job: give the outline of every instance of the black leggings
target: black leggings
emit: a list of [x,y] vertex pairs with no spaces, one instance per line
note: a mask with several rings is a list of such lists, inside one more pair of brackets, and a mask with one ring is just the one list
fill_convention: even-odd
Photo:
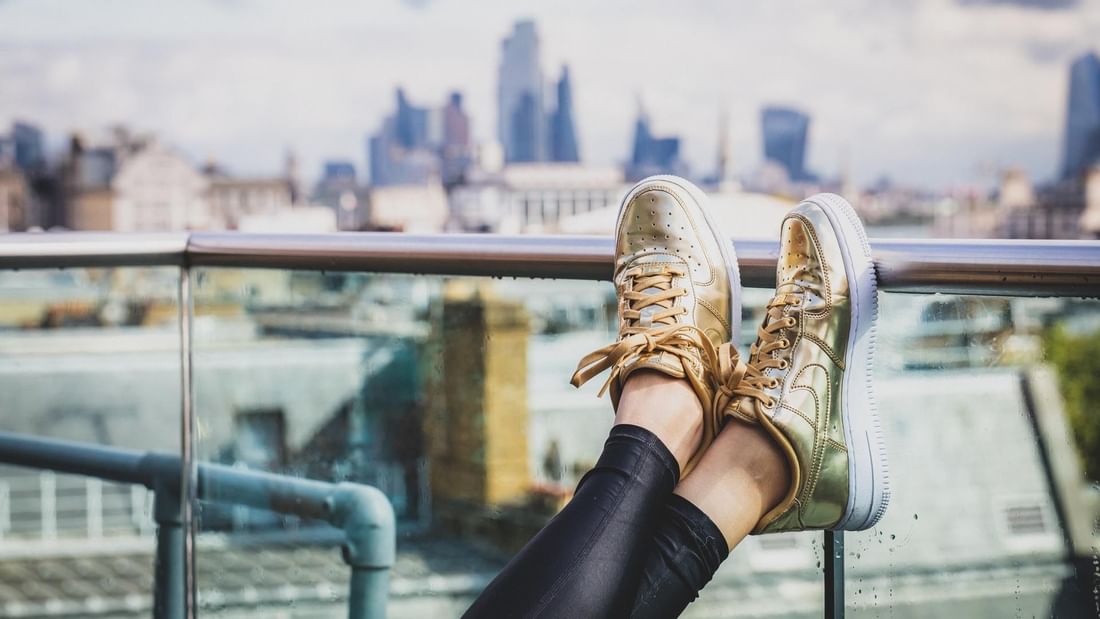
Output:
[[729,552],[718,527],[694,505],[672,492],[679,478],[678,466],[673,456],[654,434],[638,426],[618,425],[612,429],[596,466],[583,477],[572,500],[507,565],[463,616],[471,618],[550,617],[586,618],[615,617],[665,618],[678,616],[706,584]]

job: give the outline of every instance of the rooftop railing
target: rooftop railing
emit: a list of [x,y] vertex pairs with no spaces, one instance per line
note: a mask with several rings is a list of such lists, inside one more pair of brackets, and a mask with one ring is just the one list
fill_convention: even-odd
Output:
[[[359,233],[312,235],[225,234],[216,233],[142,234],[57,233],[0,236],[0,269],[32,269],[90,267],[175,266],[179,268],[180,340],[182,398],[179,494],[181,530],[194,532],[192,507],[201,498],[203,476],[216,469],[197,465],[195,457],[195,420],[192,351],[192,267],[232,267],[445,275],[610,280],[613,263],[613,241],[602,237],[468,235],[411,235],[387,233]],[[936,293],[1038,297],[1100,297],[1100,242],[1063,241],[943,240],[871,240],[880,289],[887,292]],[[744,286],[767,287],[773,285],[778,248],[775,242],[735,240]],[[825,617],[844,617],[844,540],[842,534],[824,534]],[[194,589],[194,549],[181,537],[186,590]],[[36,443],[27,442],[26,465],[53,468],[34,453]],[[186,595],[184,615],[195,616],[194,596]]]
[[[444,275],[535,277],[595,280],[611,279],[614,241],[606,237],[473,235],[469,234],[417,235],[386,233],[358,233],[289,235],[216,233],[138,234],[63,233],[59,234],[12,234],[0,240],[0,269],[117,266],[210,266],[433,274]],[[1083,241],[959,240],[872,240],[871,244],[881,291],[1038,296],[1100,296],[1100,242]],[[744,286],[773,286],[778,246],[774,241],[735,241]]]

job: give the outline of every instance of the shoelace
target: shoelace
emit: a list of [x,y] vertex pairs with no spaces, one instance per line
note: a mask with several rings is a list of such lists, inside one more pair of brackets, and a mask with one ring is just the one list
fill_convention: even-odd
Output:
[[[677,322],[677,317],[688,312],[687,308],[675,303],[677,298],[687,295],[687,289],[673,286],[674,277],[686,275],[683,267],[664,265],[657,272],[648,272],[645,267],[639,267],[627,272],[630,287],[622,292],[623,307],[622,316],[625,325],[621,330],[619,340],[582,357],[570,383],[578,387],[609,367],[612,371],[598,393],[601,397],[621,373],[627,361],[641,354],[661,351],[676,355],[684,365],[685,374],[694,385],[699,379],[688,368],[686,358],[695,350],[702,351],[707,367],[718,368],[718,352],[704,332],[696,326]],[[652,305],[662,309],[646,314],[641,312]]]
[[742,362],[735,347],[730,342],[719,347],[718,383],[715,402],[716,409],[720,414],[730,402],[738,397],[754,398],[765,408],[773,408],[777,402],[764,390],[778,387],[778,379],[767,375],[765,371],[773,368],[783,370],[788,368],[790,362],[785,358],[776,358],[771,353],[777,350],[787,349],[792,345],[788,338],[779,336],[781,330],[795,326],[798,321],[785,310],[790,307],[799,307],[802,302],[801,288],[796,291],[777,294],[769,301],[764,322],[757,330],[757,341],[751,346],[749,363]]

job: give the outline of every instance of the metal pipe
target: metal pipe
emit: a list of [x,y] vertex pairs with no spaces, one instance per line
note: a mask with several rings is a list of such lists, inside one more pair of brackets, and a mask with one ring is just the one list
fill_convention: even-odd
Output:
[[155,492],[154,507],[154,519],[157,524],[154,575],[154,596],[153,615],[155,619],[182,619],[186,616],[188,595],[185,574],[186,565],[184,539],[186,532],[182,525],[180,505],[180,494],[178,488],[164,487]]
[[352,567],[348,605],[348,619],[380,619],[385,618],[389,587],[389,570],[385,568],[366,568]]
[[[414,273],[447,275],[536,277],[607,280],[612,273],[613,243],[609,237],[475,235],[467,234],[414,235],[389,233],[355,233],[283,235],[226,233],[193,233],[186,235],[53,233],[4,235],[0,244],[0,268],[52,268],[94,266],[136,266],[190,264],[197,266]],[[949,240],[871,240],[881,288],[886,291],[1033,296],[1100,296],[1100,243],[1089,241]],[[735,241],[743,280],[746,286],[767,287],[773,285],[778,246],[774,241]]]
[[[196,491],[199,501],[244,505],[326,521],[346,533],[341,556],[351,569],[351,617],[384,617],[388,587],[388,571],[394,564],[396,552],[396,520],[391,504],[382,492],[373,487],[347,482],[337,484],[285,476],[209,463],[200,463],[197,468]],[[156,616],[173,619],[184,616],[188,594],[184,548],[186,530],[182,527],[181,459],[174,455],[84,444],[67,441],[0,432],[0,462],[21,466],[96,477],[120,482],[145,485],[155,491],[154,517],[158,526],[155,604]]]
[[0,432],[0,461],[13,465],[95,477],[123,483],[140,484],[153,490],[157,469],[148,465],[148,453],[120,448],[110,448],[68,441]]

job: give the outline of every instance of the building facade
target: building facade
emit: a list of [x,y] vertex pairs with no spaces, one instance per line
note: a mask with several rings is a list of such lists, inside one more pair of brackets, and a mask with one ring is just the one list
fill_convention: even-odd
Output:
[[1093,165],[1100,164],[1100,59],[1095,52],[1089,52],[1076,59],[1070,67],[1070,82],[1068,95],[1063,157],[1062,178],[1068,180],[1080,175]]
[[161,145],[153,143],[123,162],[111,184],[111,230],[125,232],[167,231],[208,228],[211,222],[207,193],[210,183],[193,165],[177,153]]
[[762,109],[761,117],[764,155],[766,160],[778,163],[786,170],[790,181],[814,180],[805,168],[805,157],[810,119],[808,115],[794,108],[773,106]]
[[286,177],[252,178],[234,178],[226,176],[208,176],[208,184],[207,198],[209,205],[211,227],[227,229],[239,229],[242,219],[255,216],[272,216],[291,209],[294,205],[293,200],[292,184]]
[[452,228],[461,231],[514,233],[551,233],[560,231],[560,223],[566,218],[614,206],[625,192],[626,186],[621,170],[613,167],[597,167],[563,163],[511,164],[499,172],[472,178],[467,184],[454,188],[449,197]]
[[22,171],[12,166],[5,166],[0,162],[0,232],[8,232],[23,231],[36,224],[36,214],[34,210],[34,200],[25,176]]

